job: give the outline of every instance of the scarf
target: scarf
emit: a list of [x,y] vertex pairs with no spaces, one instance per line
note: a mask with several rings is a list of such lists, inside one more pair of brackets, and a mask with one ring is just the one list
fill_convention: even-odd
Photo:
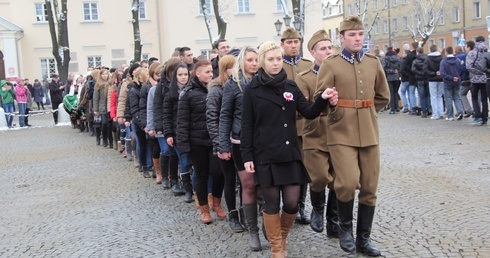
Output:
[[263,68],[258,69],[258,82],[262,85],[269,87],[273,90],[276,95],[281,95],[284,91],[285,86],[287,78],[287,75],[284,69],[280,69],[282,70],[276,75],[272,77],[267,74]]

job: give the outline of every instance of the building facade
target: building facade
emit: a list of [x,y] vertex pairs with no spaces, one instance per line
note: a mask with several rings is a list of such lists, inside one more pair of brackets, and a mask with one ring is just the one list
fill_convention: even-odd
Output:
[[[68,29],[71,58],[69,70],[73,72],[85,73],[87,68],[101,65],[118,68],[123,64],[128,64],[133,58],[134,46],[131,7],[131,0],[70,0],[68,4]],[[34,79],[44,79],[57,72],[55,60],[52,54],[52,46],[44,0],[0,0],[0,58],[3,54],[5,77],[12,79],[19,77]],[[189,46],[193,51],[195,56],[208,53],[211,49],[211,42],[199,0],[140,0],[140,26],[142,45],[142,59],[156,57],[162,60],[168,60],[176,47]],[[280,0],[220,0],[220,12],[227,22],[226,38],[232,46],[240,47],[245,46],[257,47],[264,41],[280,41],[274,22],[283,20],[285,14]],[[321,0],[306,0],[305,9],[304,36],[306,42],[315,31],[322,28],[323,9]],[[205,0],[211,19],[211,26],[216,36],[217,32],[211,0]],[[291,0],[286,0],[288,13],[292,16]],[[310,58],[308,51],[304,51],[305,57]],[[282,31],[286,28],[283,22]],[[289,26],[293,26],[294,18]]]

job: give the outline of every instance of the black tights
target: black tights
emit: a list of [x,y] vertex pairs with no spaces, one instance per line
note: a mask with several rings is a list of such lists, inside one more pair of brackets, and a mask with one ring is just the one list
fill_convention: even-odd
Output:
[[213,197],[221,198],[222,196],[224,184],[224,177],[220,167],[218,157],[213,154],[211,146],[191,145],[191,150],[189,156],[194,166],[196,176],[195,189],[200,205],[207,205],[208,203],[207,199],[208,191],[208,181],[209,175],[213,175],[212,189],[212,193]]
[[227,160],[225,160],[219,159],[221,167],[224,177],[224,195],[226,204],[229,211],[237,209],[236,208],[236,196],[235,192],[236,186],[236,174],[237,174],[233,159]]
[[298,204],[300,195],[300,185],[285,185],[283,186],[261,187],[266,205],[265,209],[265,213],[270,214],[275,214],[279,213],[280,209],[280,195],[282,191],[283,207],[283,211],[289,214],[295,214],[298,212],[299,208]]

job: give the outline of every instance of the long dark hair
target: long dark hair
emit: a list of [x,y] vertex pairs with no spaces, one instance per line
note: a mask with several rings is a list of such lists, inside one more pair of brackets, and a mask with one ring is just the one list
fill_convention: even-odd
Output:
[[[177,72],[179,68],[184,68],[188,70],[188,69],[187,65],[182,63],[175,67],[175,68],[173,71],[169,89],[169,97],[175,100],[179,98],[179,94],[178,90],[179,90],[177,78]],[[189,83],[191,79],[189,71],[188,71],[188,75],[189,75],[187,84],[189,84]]]

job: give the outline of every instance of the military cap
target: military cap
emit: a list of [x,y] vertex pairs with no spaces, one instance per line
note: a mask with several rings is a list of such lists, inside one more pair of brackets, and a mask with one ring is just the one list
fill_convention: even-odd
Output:
[[298,31],[291,27],[289,28],[288,28],[283,32],[281,36],[281,40],[292,39],[301,39],[301,37]]
[[312,50],[316,44],[317,43],[321,41],[328,40],[330,40],[330,38],[326,31],[323,29],[320,30],[314,33],[310,40],[308,41],[307,46],[308,50]]
[[364,29],[364,27],[361,19],[357,16],[350,16],[343,20],[340,24],[340,29],[339,27],[340,32],[342,32],[348,30],[360,30]]

